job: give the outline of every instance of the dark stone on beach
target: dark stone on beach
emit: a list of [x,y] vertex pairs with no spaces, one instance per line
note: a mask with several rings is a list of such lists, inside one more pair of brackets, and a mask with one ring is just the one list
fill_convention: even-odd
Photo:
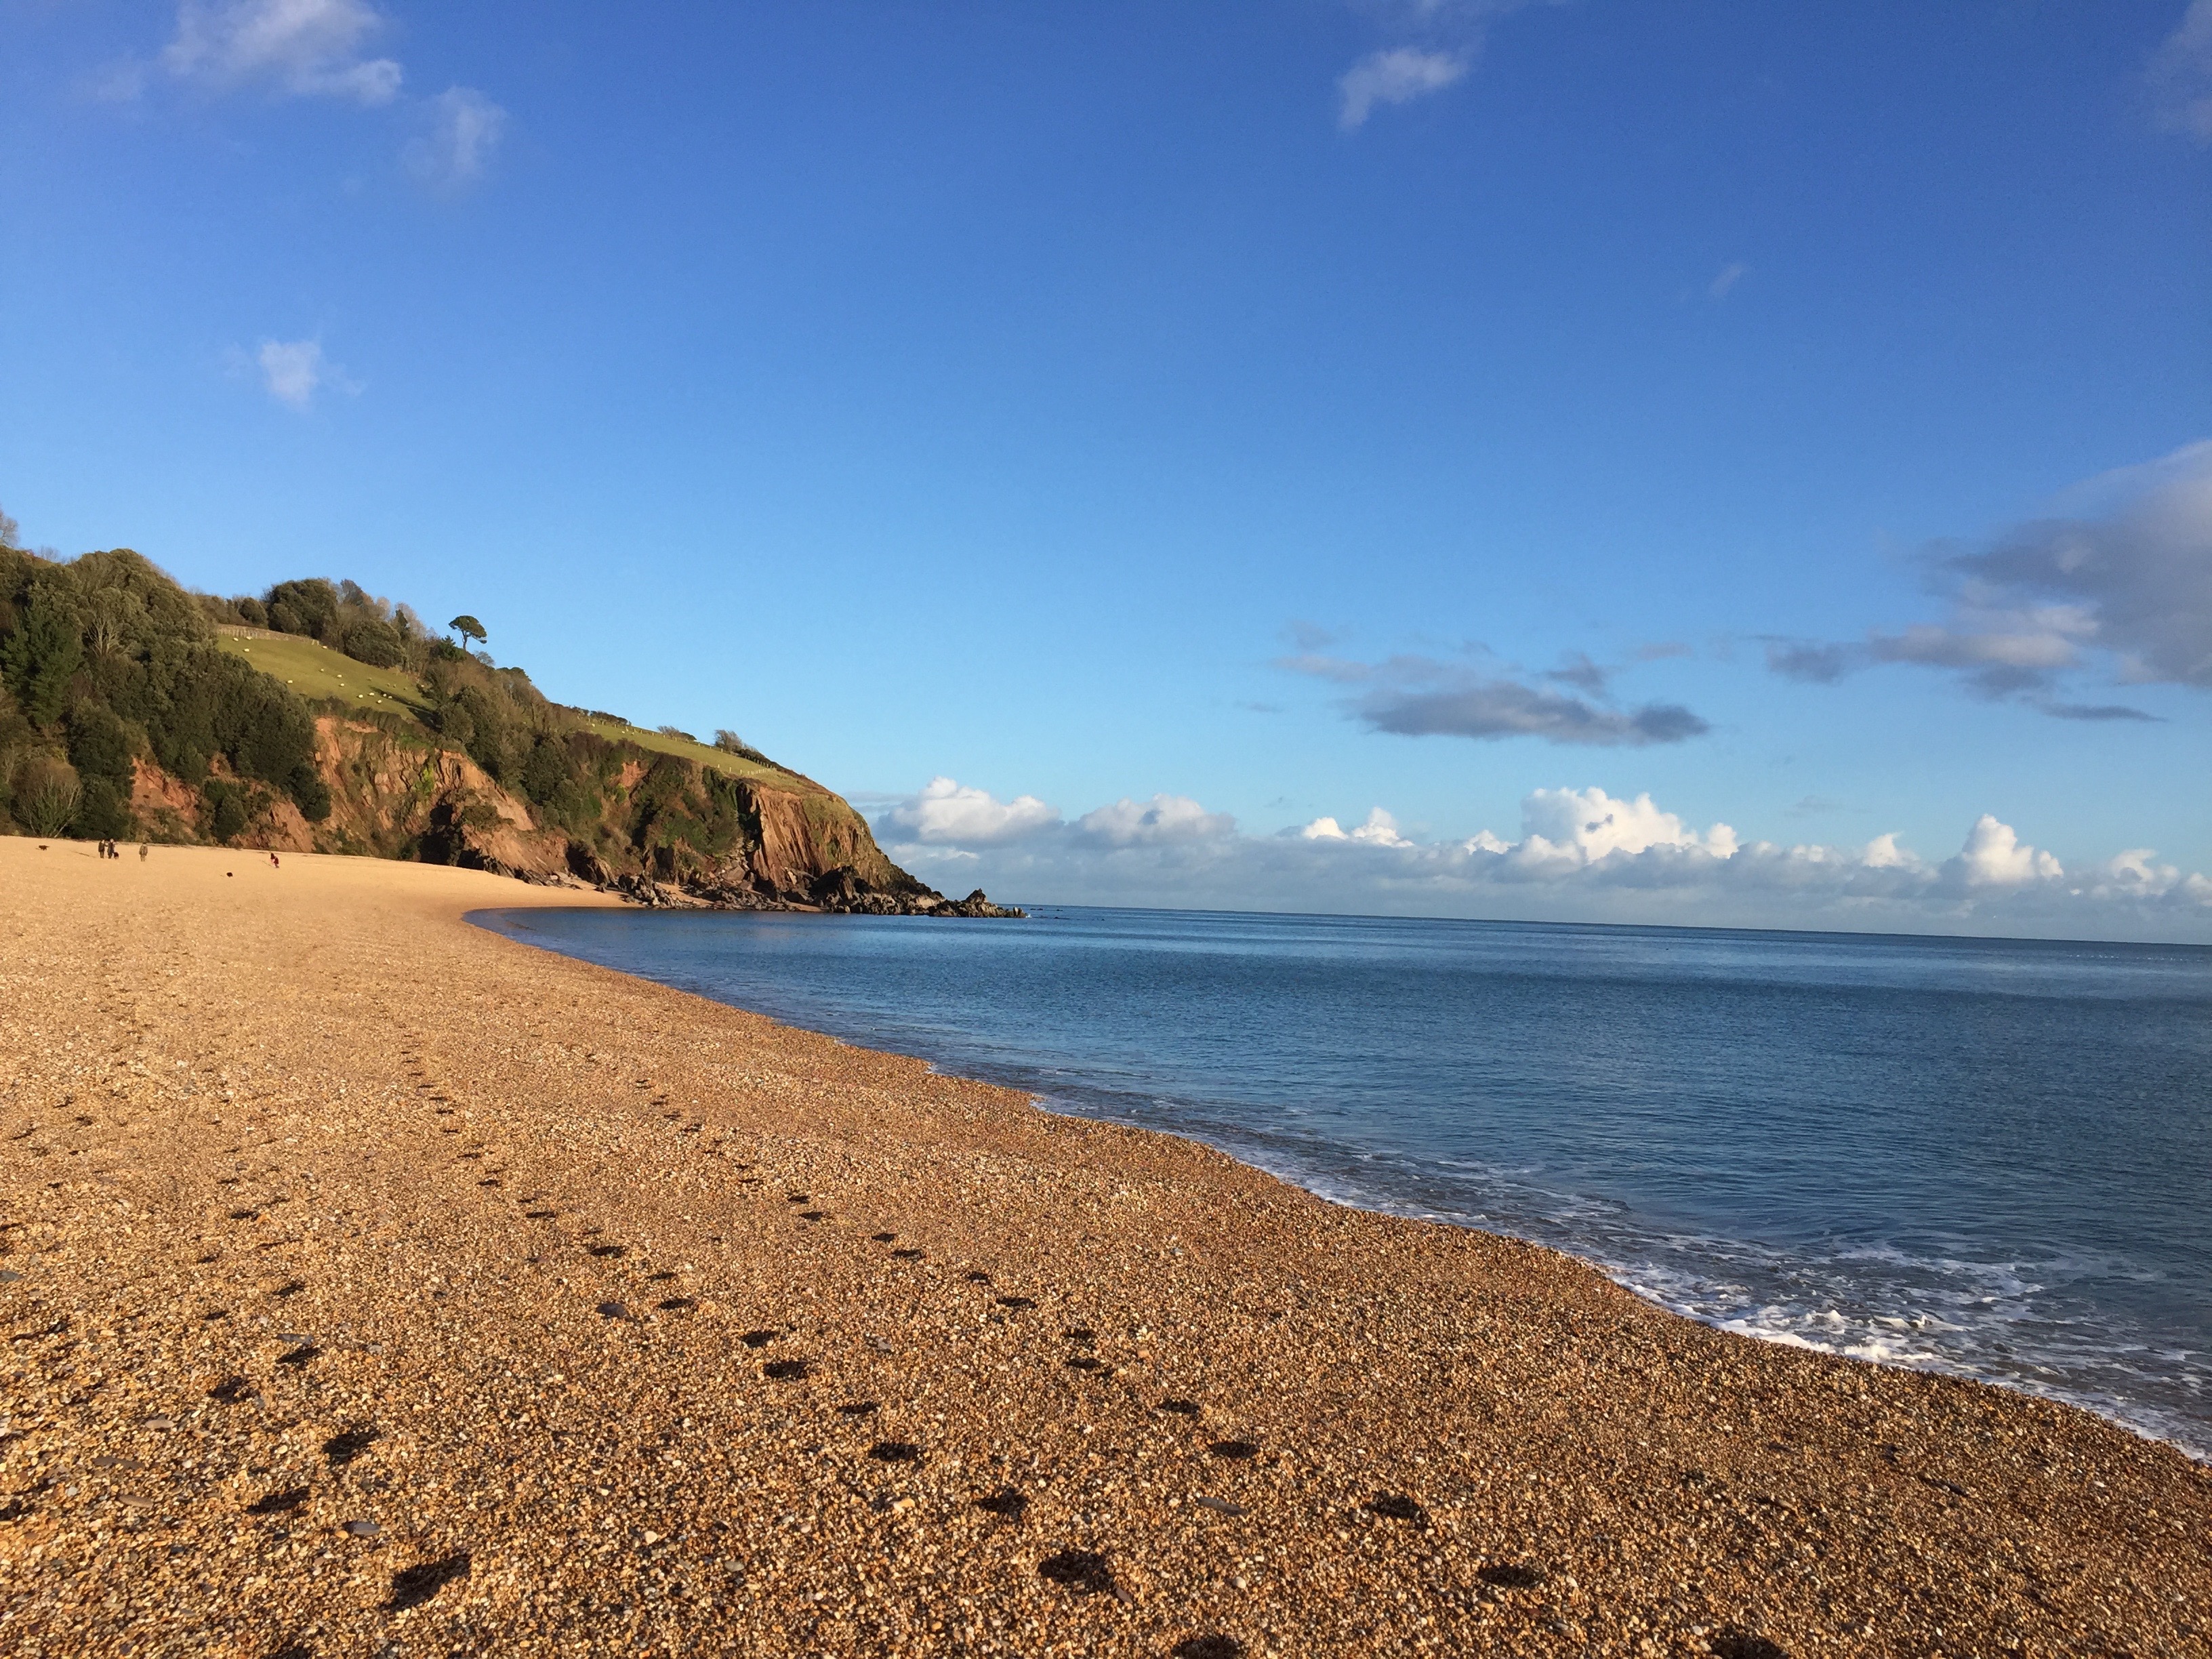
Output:
[[603,1316],[611,1320],[626,1320],[632,1316],[626,1304],[619,1301],[606,1301],[597,1304],[596,1311]]
[[382,1529],[378,1522],[368,1519],[357,1519],[343,1523],[343,1530],[352,1536],[362,1538],[374,1538],[381,1535]]
[[898,1236],[896,1232],[880,1231],[871,1235],[871,1241],[887,1243],[895,1242]]
[[322,1351],[311,1342],[295,1348],[278,1357],[276,1362],[278,1365],[299,1370],[320,1356]]
[[1045,1578],[1079,1595],[1113,1592],[1115,1587],[1106,1557],[1096,1553],[1066,1549],[1039,1561],[1038,1571]]
[[385,1606],[387,1611],[401,1611],[424,1604],[453,1580],[467,1576],[471,1570],[471,1556],[465,1551],[404,1569],[393,1577],[391,1595]]
[[890,1254],[894,1259],[911,1261],[922,1259],[927,1252],[920,1249],[906,1248],[891,1250]]

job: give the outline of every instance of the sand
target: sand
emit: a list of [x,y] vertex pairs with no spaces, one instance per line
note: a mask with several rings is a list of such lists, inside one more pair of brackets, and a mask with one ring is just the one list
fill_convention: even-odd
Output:
[[0,1651],[58,1656],[859,1653],[2203,1654],[2212,1650],[2212,1472],[2086,1413],[1985,1387],[1752,1342],[1681,1321],[1538,1247],[1334,1207],[1190,1142],[1045,1115],[1020,1097],[529,948],[466,924],[470,908],[579,901],[478,873],[354,860],[162,848],[111,863],[79,843],[0,843]]

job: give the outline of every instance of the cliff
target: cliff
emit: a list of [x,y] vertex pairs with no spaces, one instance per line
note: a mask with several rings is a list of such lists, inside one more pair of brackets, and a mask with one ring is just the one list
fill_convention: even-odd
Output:
[[465,866],[537,883],[601,887],[653,905],[962,915],[1011,915],[978,894],[951,901],[890,863],[860,814],[838,795],[724,733],[710,746],[669,727],[649,732],[609,714],[550,702],[522,672],[428,635],[407,610],[371,600],[351,583],[282,583],[261,601],[191,595],[127,550],[59,562],[0,547],[0,831],[346,854]]

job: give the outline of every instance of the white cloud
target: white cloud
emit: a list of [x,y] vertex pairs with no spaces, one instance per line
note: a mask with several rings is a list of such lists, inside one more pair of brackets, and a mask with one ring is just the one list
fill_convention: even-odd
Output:
[[1986,813],[1977,820],[1954,863],[1964,880],[1970,885],[2017,885],[2037,881],[2056,881],[2063,878],[2063,870],[2055,856],[2021,842],[2014,829]]
[[397,60],[364,56],[363,46],[386,27],[386,21],[366,0],[184,0],[179,8],[176,38],[160,54],[160,66],[175,79],[220,93],[257,83],[289,96],[329,96],[371,106],[390,103],[399,93],[403,72]]
[[1346,841],[1386,848],[1407,848],[1415,844],[1401,834],[1394,817],[1380,805],[1371,808],[1365,821],[1347,832],[1334,817],[1321,817],[1303,827],[1298,833],[1304,839]]
[[426,102],[422,110],[422,130],[408,143],[404,153],[406,166],[418,180],[438,189],[459,189],[483,178],[504,134],[508,114],[504,108],[476,88],[454,86]]
[[2212,940],[2212,880],[2159,862],[2152,850],[2135,848],[2074,873],[1990,814],[1973,823],[1956,855],[1939,862],[1920,856],[1888,832],[1856,848],[1743,840],[1727,823],[1697,827],[1642,794],[1620,798],[1595,787],[1535,790],[1523,800],[1517,837],[1486,830],[1461,840],[1418,842],[1378,806],[1353,829],[1328,816],[1271,836],[1242,834],[1232,818],[1182,796],[1122,800],[1066,824],[1055,818],[1020,836],[967,843],[901,837],[900,826],[915,822],[905,803],[876,819],[891,855],[919,873],[1020,901],[1694,925]]
[[1031,794],[1002,802],[983,789],[960,785],[953,778],[936,776],[917,794],[884,811],[878,828],[898,839],[934,845],[994,845],[1014,840],[1061,823],[1060,812]]
[[312,407],[316,392],[325,386],[349,391],[354,389],[337,366],[326,361],[319,340],[311,339],[287,342],[264,339],[254,358],[269,394],[279,402],[302,412]]
[[2212,690],[2212,441],[2202,441],[2149,464],[2117,470],[2068,492],[2081,510],[2014,525],[1972,551],[1949,545],[1933,547],[1923,558],[1932,586],[1950,598],[1952,614],[1946,621],[1869,632],[1863,641],[1768,641],[1769,668],[1793,678],[1826,682],[1876,664],[1903,663],[1956,670],[1984,696],[2028,698],[2053,715],[2076,720],[2148,719],[2126,705],[2072,703],[2057,696],[2063,675],[2098,668],[2122,684],[2172,684]]
[[1710,283],[1707,291],[1710,299],[1718,301],[1724,298],[1749,271],[1748,264],[1740,262],[1732,262],[1724,265]]
[[2212,145],[2212,0],[2192,0],[2179,26],[2154,57],[2148,74],[2160,126]]
[[1353,131],[1364,125],[1378,105],[1397,106],[1437,92],[1462,78],[1470,65],[1468,55],[1409,47],[1398,47],[1376,51],[1355,64],[1339,81],[1340,104],[1339,124],[1343,130]]
[[1196,842],[1235,835],[1236,820],[1229,814],[1212,813],[1191,798],[1161,793],[1143,803],[1125,797],[1112,805],[1097,808],[1077,820],[1074,828],[1080,835],[1114,847]]

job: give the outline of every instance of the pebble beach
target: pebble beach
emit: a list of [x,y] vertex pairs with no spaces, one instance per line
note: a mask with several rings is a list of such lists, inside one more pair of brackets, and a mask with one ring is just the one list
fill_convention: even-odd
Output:
[[1338,1207],[1186,1139],[1044,1113],[1023,1097],[520,945],[470,925],[469,911],[601,901],[476,872],[365,860],[167,848],[100,860],[88,843],[0,839],[0,1652],[46,1655],[216,1655],[260,1659],[475,1654],[1722,1655],[2201,1655],[2212,1650],[2212,1470],[2081,1411],[1978,1384],[1749,1340],[1666,1313],[1565,1255],[1508,1238]]

